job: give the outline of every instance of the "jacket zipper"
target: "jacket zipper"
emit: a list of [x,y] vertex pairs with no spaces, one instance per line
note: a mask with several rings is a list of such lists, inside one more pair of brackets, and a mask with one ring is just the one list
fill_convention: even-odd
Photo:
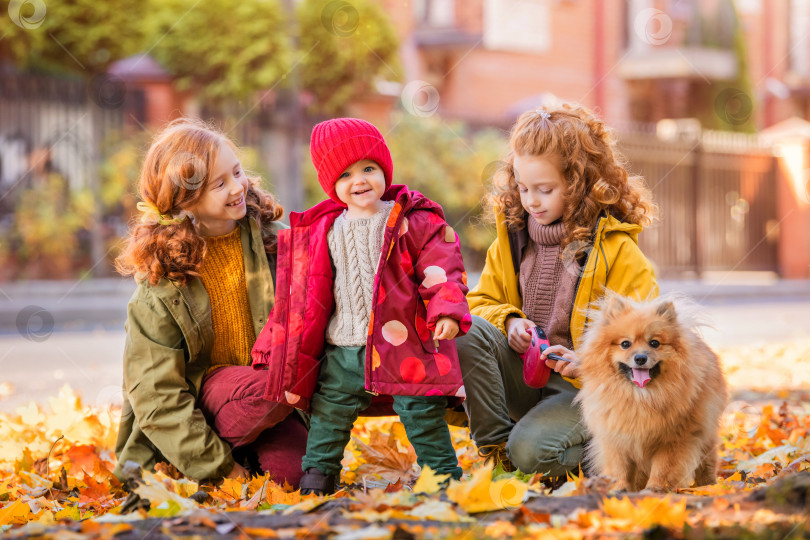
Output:
[[[377,289],[374,291],[373,300],[378,298],[379,287],[381,286],[381,279],[385,266],[387,266],[387,258],[383,259],[383,253],[388,253],[392,249],[391,246],[395,241],[395,236],[400,229],[405,210],[403,205],[401,212],[392,228],[394,232],[392,234],[389,243],[383,245],[380,255],[380,262],[378,270],[380,277]],[[380,395],[373,390],[374,386],[373,375],[373,370],[369,365],[368,361],[370,356],[373,357],[373,338],[374,334],[373,329],[367,340],[366,350],[365,369],[367,373],[368,385],[372,389],[365,388],[366,392],[374,396]],[[377,303],[373,301],[372,311],[374,319],[375,325],[377,321]],[[369,354],[369,346],[372,346],[372,355]]]
[[[577,282],[571,304],[571,314],[569,322],[569,326],[572,326],[572,322],[575,314],[575,304],[577,295],[585,269],[587,269],[590,258],[590,252],[588,257],[586,260],[585,265],[577,280]],[[604,218],[600,218],[597,228],[595,238],[599,238],[601,235],[601,223]],[[590,303],[589,301],[586,313],[585,322],[583,326],[583,333],[589,317],[588,314],[590,307]],[[594,274],[598,260],[598,251],[596,255],[597,259],[594,263]],[[604,254],[602,241],[599,241],[600,249]]]

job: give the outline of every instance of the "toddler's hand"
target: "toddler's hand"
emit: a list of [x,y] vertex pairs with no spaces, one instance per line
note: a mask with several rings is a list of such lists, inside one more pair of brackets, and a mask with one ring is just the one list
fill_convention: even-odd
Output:
[[459,325],[457,321],[450,317],[441,317],[436,324],[434,334],[434,344],[438,350],[438,340],[449,340],[455,338],[459,331]]
[[509,346],[519,354],[525,353],[531,344],[531,336],[530,329],[536,326],[533,322],[525,318],[509,317],[506,321],[506,327]]
[[[545,349],[541,354],[542,359],[544,359],[547,366],[564,377],[575,378],[579,376],[579,359],[575,352],[560,345],[553,345]],[[555,354],[565,359],[565,361],[560,361],[552,360],[547,358],[549,354]]]

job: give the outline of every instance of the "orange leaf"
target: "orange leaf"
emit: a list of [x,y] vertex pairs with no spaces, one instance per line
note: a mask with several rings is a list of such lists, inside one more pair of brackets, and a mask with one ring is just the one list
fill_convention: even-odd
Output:
[[77,476],[81,473],[92,474],[95,472],[97,464],[104,466],[100,459],[96,453],[96,447],[92,445],[73,445],[65,453],[65,457],[69,460],[68,473],[69,476]]

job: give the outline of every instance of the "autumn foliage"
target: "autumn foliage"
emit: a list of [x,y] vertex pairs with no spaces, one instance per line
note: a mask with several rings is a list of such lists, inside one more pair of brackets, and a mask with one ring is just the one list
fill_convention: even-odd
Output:
[[[238,511],[262,511],[263,517],[317,514],[324,508],[340,508],[340,516],[350,529],[367,528],[371,538],[390,538],[399,527],[416,536],[431,533],[431,528],[444,527],[443,536],[504,537],[508,536],[578,538],[648,530],[660,526],[676,532],[722,525],[756,528],[780,526],[804,532],[807,512],[790,509],[779,512],[747,502],[749,493],[791,476],[802,477],[810,466],[810,407],[795,392],[784,401],[732,402],[724,415],[721,433],[721,464],[717,485],[693,487],[669,494],[624,494],[611,492],[610,480],[577,475],[553,486],[540,474],[505,473],[483,465],[465,428],[450,429],[465,477],[457,483],[428,470],[420,472],[404,429],[395,417],[362,419],[356,425],[345,453],[341,481],[348,488],[331,497],[304,496],[263,476],[203,486],[183,477],[172,466],[160,466],[156,472],[143,471],[143,482],[134,490],[151,504],[126,515],[122,511],[128,495],[111,472],[116,463],[113,449],[120,413],[118,408],[101,409],[85,405],[71,389],[65,386],[44,408],[32,403],[9,414],[0,414],[0,531],[33,534],[66,528],[92,536],[108,537],[134,529],[139,518],[167,518],[162,530],[230,533],[237,529],[248,536],[275,537],[279,532],[272,527],[240,525],[236,519],[224,522],[222,517]],[[300,529],[290,530],[291,535],[328,534],[336,531],[326,518],[318,523],[303,521]]]

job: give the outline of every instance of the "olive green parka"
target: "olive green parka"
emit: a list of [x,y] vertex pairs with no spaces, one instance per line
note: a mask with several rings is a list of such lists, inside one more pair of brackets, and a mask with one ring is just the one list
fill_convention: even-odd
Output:
[[[188,477],[198,480],[226,476],[234,466],[229,445],[218,437],[197,406],[197,400],[203,378],[210,364],[213,337],[210,298],[200,279],[192,277],[184,287],[164,277],[154,287],[146,281],[139,284],[127,306],[126,339],[123,370],[123,411],[115,450],[118,461],[114,474],[121,479],[124,464],[131,460],[151,470],[157,462],[167,461]],[[275,274],[275,255],[266,255],[258,224],[253,218],[239,219],[248,297],[255,334],[259,335],[273,306]],[[276,227],[285,227],[276,221]]]

